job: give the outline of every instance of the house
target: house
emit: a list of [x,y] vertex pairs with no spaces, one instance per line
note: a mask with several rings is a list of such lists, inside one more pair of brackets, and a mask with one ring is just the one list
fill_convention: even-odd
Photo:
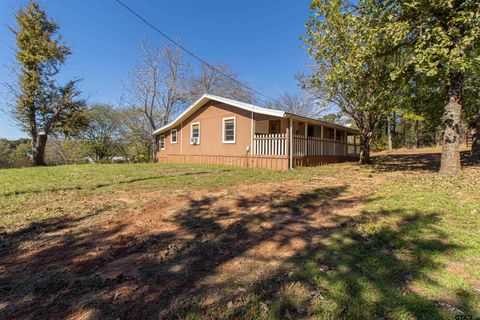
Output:
[[154,132],[157,142],[157,161],[164,163],[208,163],[285,170],[297,166],[313,166],[331,163],[357,160],[359,153],[359,132],[355,129],[297,115],[279,110],[269,109],[209,94],[205,94],[173,121]]

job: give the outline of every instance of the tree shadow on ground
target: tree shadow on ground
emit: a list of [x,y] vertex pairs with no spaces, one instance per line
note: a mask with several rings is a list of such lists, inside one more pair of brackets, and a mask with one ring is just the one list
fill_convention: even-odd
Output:
[[[425,215],[415,212],[400,220],[394,230],[391,226],[379,227],[375,230],[370,230],[368,225],[392,215],[404,215],[399,211],[366,212],[361,218],[347,218],[340,223],[343,227],[332,230],[326,243],[313,244],[292,258],[295,263],[295,271],[283,270],[258,284],[255,289],[260,301],[268,301],[271,315],[275,318],[305,318],[313,316],[323,319],[413,318],[418,319],[439,319],[444,318],[435,302],[425,299],[410,287],[411,281],[420,279],[431,282],[430,273],[440,267],[430,257],[437,254],[447,254],[451,251],[458,248],[438,238],[426,239],[415,237],[415,232],[424,232],[426,228],[436,232],[434,225],[438,220],[436,214]],[[241,307],[236,312],[239,317],[245,315],[245,308]]]
[[[420,153],[398,154],[391,154],[376,156],[372,157],[375,169],[381,172],[402,171],[430,171],[435,172],[439,170],[440,164],[441,153],[436,152],[426,153]],[[477,165],[471,161],[470,153],[464,150],[461,154],[461,160],[462,166],[473,166]]]
[[[157,218],[176,227],[168,231],[148,233],[125,232],[130,226],[118,223],[96,227],[79,225],[79,221],[53,221],[36,232],[34,237],[25,237],[25,231],[3,235],[2,241],[16,244],[2,251],[0,266],[0,319],[81,317],[105,319],[223,318],[305,318],[311,316],[334,318],[392,317],[399,314],[419,318],[442,317],[438,307],[408,286],[415,279],[431,280],[428,273],[440,267],[431,258],[435,255],[445,255],[456,248],[435,226],[438,222],[438,215],[419,212],[386,211],[368,212],[355,216],[343,213],[340,209],[353,207],[367,199],[347,196],[348,186],[334,186],[310,190],[296,194],[280,189],[262,193],[252,197],[237,196],[225,206],[222,196],[206,196],[200,199],[190,198],[186,207],[166,217],[160,209]],[[394,227],[381,222],[394,216],[401,217]],[[32,250],[28,248],[32,240],[42,239],[43,245]]]

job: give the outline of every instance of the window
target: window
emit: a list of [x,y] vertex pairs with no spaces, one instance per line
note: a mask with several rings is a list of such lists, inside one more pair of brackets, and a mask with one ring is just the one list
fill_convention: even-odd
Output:
[[223,123],[222,128],[223,126],[222,142],[225,143],[235,143],[235,121],[236,121],[235,117],[229,117],[227,118],[223,118]]
[[352,146],[355,142],[354,138],[356,137],[353,135],[347,135],[347,140],[348,144],[352,144]]
[[176,144],[177,142],[177,129],[173,129],[172,131],[171,129],[171,142],[172,144]]
[[198,122],[191,124],[190,137],[190,144],[200,144],[200,123]]
[[159,136],[159,146],[160,150],[165,150],[165,136],[161,135],[163,136]]

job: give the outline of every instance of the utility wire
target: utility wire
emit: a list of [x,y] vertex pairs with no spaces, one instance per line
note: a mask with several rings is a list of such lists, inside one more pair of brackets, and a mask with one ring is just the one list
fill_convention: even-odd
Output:
[[278,102],[277,100],[262,93],[257,90],[250,87],[242,83],[220,70],[216,68],[200,57],[195,54],[191,51],[186,48],[166,34],[164,33],[143,17],[132,9],[126,5],[126,4],[119,0],[113,0],[115,1],[144,23],[154,30],[169,41],[178,47],[191,56],[207,66],[213,70],[219,73],[230,80],[247,89],[261,96],[276,102]]

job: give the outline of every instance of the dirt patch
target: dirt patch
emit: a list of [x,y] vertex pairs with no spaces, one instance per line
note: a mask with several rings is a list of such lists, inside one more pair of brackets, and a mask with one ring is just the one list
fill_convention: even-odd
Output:
[[[0,318],[57,318],[80,319],[91,318],[124,319],[151,318],[185,318],[192,310],[208,319],[218,318],[219,314],[232,318],[239,318],[239,309],[255,312],[278,310],[279,317],[308,318],[315,303],[323,294],[312,289],[310,284],[294,277],[305,254],[314,247],[318,252],[327,243],[353,240],[348,238],[340,239],[336,237],[338,230],[349,228],[353,217],[360,215],[364,204],[386,180],[401,178],[400,170],[388,170],[408,165],[409,161],[418,161],[400,156],[378,159],[377,166],[362,168],[349,164],[331,165],[329,174],[319,170],[317,175],[303,179],[254,184],[241,184],[219,188],[199,189],[188,194],[179,192],[168,196],[154,191],[139,196],[134,190],[118,192],[112,201],[125,203],[125,209],[107,214],[97,211],[88,216],[67,216],[4,235],[0,249],[0,297]],[[319,268],[328,275],[339,256],[333,253]],[[361,235],[367,246],[378,245],[367,235]],[[427,156],[424,164],[429,168],[435,159]],[[272,297],[261,302],[258,306],[258,297]],[[413,172],[419,168],[414,166],[407,170]],[[412,286],[409,291],[421,293]]]
[[[29,315],[39,318],[55,315],[75,319],[89,316],[102,317],[114,311],[129,319],[137,314],[168,316],[192,306],[192,296],[202,296],[197,305],[203,308],[237,299],[246,290],[251,291],[255,285],[288,267],[289,261],[312,244],[321,241],[322,235],[337,226],[341,217],[358,214],[364,199],[372,191],[345,185],[343,181],[330,178],[276,182],[196,191],[188,195],[161,196],[149,197],[143,208],[87,219],[67,219],[38,235],[32,248],[11,247],[2,254],[2,283],[10,283],[13,287],[1,289],[12,299],[2,304],[0,315],[13,318]],[[30,281],[32,272],[38,273],[40,279],[51,278],[51,284],[22,290],[18,289]],[[135,194],[122,193],[116,200],[129,204],[139,200]],[[59,284],[55,283],[58,278],[66,279]]]

